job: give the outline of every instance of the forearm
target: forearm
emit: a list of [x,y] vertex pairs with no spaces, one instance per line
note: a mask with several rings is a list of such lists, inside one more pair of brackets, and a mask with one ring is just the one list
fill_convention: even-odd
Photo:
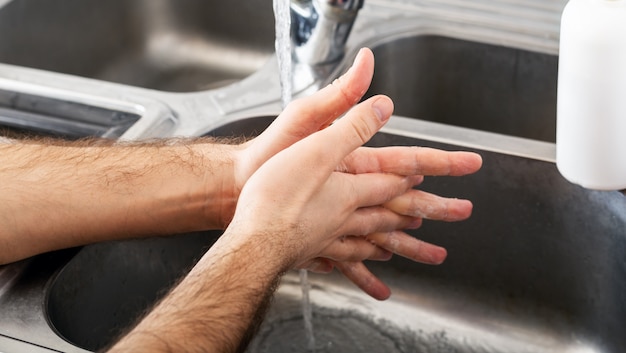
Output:
[[138,347],[153,352],[183,351],[188,352],[236,352],[243,351],[260,323],[272,295],[282,273],[289,268],[289,262],[283,257],[279,256],[278,248],[260,234],[254,234],[246,237],[228,230],[199,262],[185,279],[147,316],[124,338],[109,352],[134,352]]
[[0,263],[10,262],[42,252],[111,239],[173,233],[223,226],[226,204],[235,202],[225,180],[232,179],[232,156],[235,146],[211,144],[135,144],[110,146],[46,145],[32,143],[0,146],[0,198]]

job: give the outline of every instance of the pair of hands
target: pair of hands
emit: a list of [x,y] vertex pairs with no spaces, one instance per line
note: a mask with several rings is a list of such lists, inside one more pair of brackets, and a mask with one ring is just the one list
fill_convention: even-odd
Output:
[[259,236],[249,241],[271,242],[277,252],[261,256],[280,256],[288,268],[305,268],[318,272],[329,272],[335,267],[368,294],[380,300],[390,297],[390,289],[365,267],[363,260],[389,260],[394,253],[426,264],[440,264],[446,257],[446,249],[415,239],[402,230],[418,228],[423,218],[447,221],[463,220],[471,215],[472,205],[469,201],[443,198],[414,189],[423,179],[423,175],[443,175],[460,176],[478,171],[482,162],[479,155],[467,152],[447,152],[433,149],[412,147],[367,148],[362,146],[387,122],[393,111],[393,102],[385,96],[373,97],[355,106],[369,86],[373,75],[374,59],[370,50],[362,49],[348,72],[329,86],[309,97],[292,102],[264,133],[243,145],[235,157],[234,194],[240,194],[230,228],[250,235],[255,227]]

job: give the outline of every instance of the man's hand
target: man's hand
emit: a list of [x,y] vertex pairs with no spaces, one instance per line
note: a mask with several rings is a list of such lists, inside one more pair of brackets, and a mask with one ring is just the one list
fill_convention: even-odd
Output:
[[[389,296],[389,289],[373,276],[360,261],[365,259],[376,260],[388,260],[393,253],[427,264],[440,264],[446,257],[446,249],[417,240],[400,230],[420,227],[422,218],[449,221],[463,220],[471,215],[472,205],[469,201],[443,198],[416,190],[407,190],[403,194],[385,204],[385,208],[403,217],[397,228],[371,234],[353,234],[334,241],[316,258],[297,264],[297,267],[304,268],[317,272],[327,272],[336,267],[357,285],[375,298],[383,299]],[[258,137],[246,143],[235,163],[235,193],[238,194],[247,180],[266,160],[295,143],[327,127],[357,103],[368,88],[373,74],[374,60],[370,51],[366,49],[359,53],[352,68],[334,83],[311,96],[292,102],[268,129]],[[380,173],[410,176],[411,187],[419,184],[424,176],[460,176],[476,172],[481,166],[480,155],[464,152],[448,152],[426,148],[407,148],[403,147],[373,148],[360,147],[354,150],[337,163],[333,170],[351,174],[363,174]]]
[[[360,148],[387,121],[393,109],[391,101],[386,97],[378,96],[358,105],[332,126],[314,133],[277,154],[261,167],[245,185],[237,207],[236,225],[253,227],[257,224],[272,224],[279,228],[267,234],[287,234],[288,239],[280,238],[276,246],[286,245],[293,251],[284,251],[294,256],[292,266],[308,267],[324,272],[335,266],[372,296],[384,300],[389,291],[367,278],[367,285],[362,279],[368,276],[360,262],[365,258],[388,259],[391,253],[397,253],[417,261],[435,264],[442,262],[446,255],[444,249],[421,242],[403,233],[401,229],[418,227],[422,218],[438,219],[448,221],[462,220],[470,216],[472,206],[469,201],[442,198],[412,189],[422,180],[422,175],[464,175],[475,171],[481,166],[481,158],[475,154],[461,152],[453,153],[424,148],[396,147],[378,149]],[[366,49],[355,67],[368,67],[362,63],[373,59]],[[296,252],[290,245],[301,245]],[[313,184],[309,185],[302,182],[309,180]]]

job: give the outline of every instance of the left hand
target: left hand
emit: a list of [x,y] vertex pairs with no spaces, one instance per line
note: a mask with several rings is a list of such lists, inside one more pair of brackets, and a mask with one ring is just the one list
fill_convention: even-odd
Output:
[[[298,266],[314,272],[327,273],[335,267],[360,288],[373,297],[379,299],[386,299],[390,294],[389,288],[368,270],[362,261],[369,260],[386,261],[396,254],[420,263],[435,265],[441,264],[448,254],[444,248],[417,239],[398,229],[388,231],[357,235],[339,239],[324,250],[324,256]],[[364,164],[358,164],[357,161],[376,161],[373,165],[382,165],[390,161],[399,159],[416,161],[414,169],[401,170],[386,168],[385,172],[403,173],[433,176],[461,176],[473,173],[479,169],[482,163],[480,156],[465,152],[449,152],[428,148],[415,148],[390,147],[374,149],[361,148],[347,158],[364,168]],[[415,217],[412,223],[404,229],[415,229],[419,227],[422,219],[426,219],[452,222],[469,218],[473,207],[471,201],[441,197],[422,191],[412,189],[384,204],[385,207],[399,214]],[[361,169],[365,172],[375,172],[375,169]],[[416,186],[421,178],[416,178]]]
[[[337,266],[346,276],[371,295],[380,299],[388,296],[389,290],[379,281],[371,281],[372,276],[361,262],[365,259],[383,260],[388,259],[395,253],[423,263],[436,264],[442,263],[446,256],[445,249],[418,240],[403,233],[398,229],[418,228],[423,218],[453,221],[468,218],[472,207],[470,201],[441,198],[413,190],[384,205],[386,209],[395,211],[399,215],[404,215],[402,222],[395,228],[372,234],[352,234],[331,244],[321,253],[319,258],[297,265],[319,272],[326,272]],[[233,194],[237,196],[250,176],[266,161],[276,154],[312,134],[325,128],[357,103],[369,86],[373,73],[373,56],[369,50],[363,50],[357,58],[352,68],[343,76],[330,85],[311,96],[292,102],[267,130],[259,136],[243,145],[235,164],[235,182]],[[355,150],[338,163],[334,170],[353,174],[380,173],[413,176],[413,187],[422,180],[421,175],[463,175],[475,172],[480,168],[481,160],[476,154],[463,152],[447,152],[423,148],[363,148]],[[223,218],[228,222],[234,211],[234,204]],[[404,164],[394,163],[398,158],[414,162]],[[361,212],[376,212],[370,210]]]

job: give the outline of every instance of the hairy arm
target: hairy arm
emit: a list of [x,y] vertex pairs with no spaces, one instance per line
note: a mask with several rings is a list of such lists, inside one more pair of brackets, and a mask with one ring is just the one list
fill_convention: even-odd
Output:
[[210,143],[206,140],[181,143],[172,140],[160,142],[123,144],[103,146],[96,141],[63,143],[59,142],[31,141],[0,145],[0,196],[0,263],[6,263],[47,251],[107,240],[152,235],[172,234],[192,230],[223,227],[225,217],[230,217],[236,201],[232,185],[232,156],[237,146]]
[[[281,274],[289,268],[289,257],[278,256],[277,250],[281,245],[271,241],[278,241],[280,237],[270,237],[261,232],[249,233],[240,231],[236,226],[227,231],[211,248],[179,285],[121,341],[108,352],[137,352],[139,347],[145,352],[243,352],[261,321]],[[261,238],[266,241],[254,241]]]

